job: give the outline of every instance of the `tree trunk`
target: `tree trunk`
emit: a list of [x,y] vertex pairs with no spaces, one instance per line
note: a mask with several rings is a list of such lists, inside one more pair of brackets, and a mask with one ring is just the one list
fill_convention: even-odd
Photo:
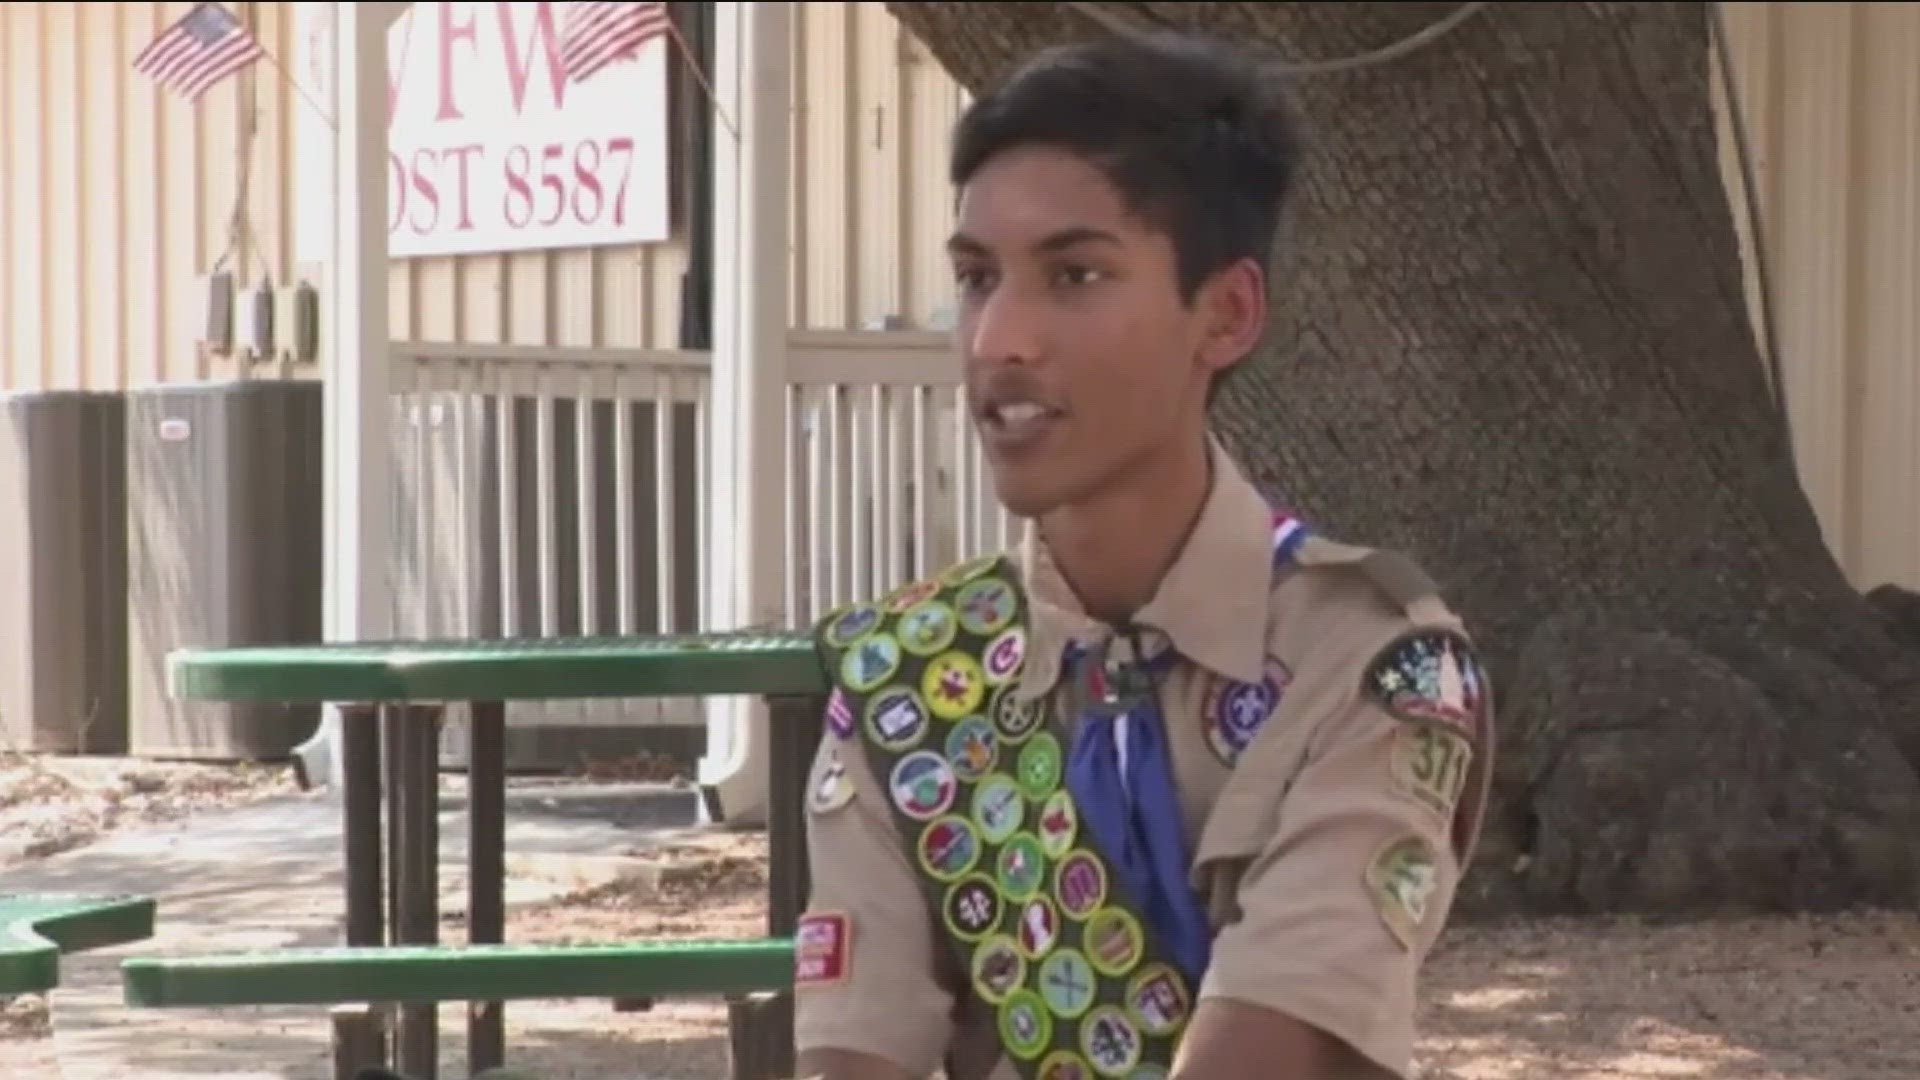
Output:
[[[1910,902],[1920,889],[1919,664],[1898,639],[1912,614],[1888,596],[1883,618],[1842,575],[1800,486],[1746,311],[1736,233],[1718,165],[1704,4],[1517,3],[1490,5],[1435,42],[1385,63],[1294,82],[1312,153],[1275,260],[1272,321],[1266,347],[1220,395],[1215,423],[1264,487],[1340,538],[1407,551],[1426,564],[1477,633],[1494,673],[1502,732],[1494,814],[1461,911],[1626,911],[1671,915]],[[1140,22],[1201,27],[1263,41],[1288,60],[1327,60],[1375,51],[1443,18],[1455,5],[1332,3],[1109,3],[1100,8]],[[955,78],[974,89],[1039,46],[1111,31],[1062,4],[889,3]]]

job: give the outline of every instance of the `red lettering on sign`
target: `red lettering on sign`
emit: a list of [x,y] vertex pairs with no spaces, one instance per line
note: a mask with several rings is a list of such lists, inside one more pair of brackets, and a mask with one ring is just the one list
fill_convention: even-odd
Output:
[[496,4],[497,18],[516,115],[524,113],[526,91],[533,65],[533,46],[537,45],[544,55],[554,108],[564,107],[567,81],[560,61],[552,4],[546,0],[536,4],[532,30],[533,42],[525,47],[518,41],[511,10],[516,5],[500,0]]
[[471,207],[472,157],[485,149],[479,142],[440,148],[418,147],[403,161],[397,152],[389,152],[389,232],[397,232],[404,223],[413,235],[425,236],[441,228],[441,215],[450,199],[455,205],[456,222],[451,231],[470,231],[474,226]]
[[591,226],[604,223],[616,226],[625,224],[626,195],[631,177],[633,144],[630,136],[615,136],[602,140],[590,139],[549,143],[536,149],[519,143],[507,148],[503,160],[502,219],[513,229],[556,225],[570,211],[578,225]]
[[456,23],[454,16],[454,4],[443,1],[437,5],[440,25],[438,67],[438,110],[434,119],[440,121],[458,120],[464,117],[454,101],[454,64],[452,53],[455,40],[464,40],[477,49],[476,22],[470,9],[465,23]]
[[419,5],[412,5],[400,16],[403,25],[401,43],[397,50],[391,46],[391,33],[389,33],[388,84],[388,115],[390,123],[396,111],[401,90],[405,82],[413,37],[415,7]]
[[438,155],[433,149],[417,148],[412,155],[411,176],[414,189],[421,197],[416,200],[409,200],[415,209],[424,207],[432,214],[425,222],[420,221],[417,214],[409,216],[409,224],[417,235],[424,235],[432,231],[438,223],[439,211],[439,192],[435,180],[438,170]]

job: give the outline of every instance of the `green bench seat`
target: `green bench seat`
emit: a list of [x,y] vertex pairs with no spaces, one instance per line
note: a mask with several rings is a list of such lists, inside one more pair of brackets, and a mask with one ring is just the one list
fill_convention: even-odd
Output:
[[78,894],[0,894],[0,995],[48,991],[58,986],[60,954],[133,942],[153,936],[155,902],[151,898],[134,896],[101,896]]
[[123,992],[129,1006],[156,1007],[295,1004],[415,1003],[555,998],[639,998],[743,994],[790,989],[793,969],[793,947],[790,937],[731,940],[650,941],[611,945],[520,945],[328,947],[210,955],[130,958],[122,963]]

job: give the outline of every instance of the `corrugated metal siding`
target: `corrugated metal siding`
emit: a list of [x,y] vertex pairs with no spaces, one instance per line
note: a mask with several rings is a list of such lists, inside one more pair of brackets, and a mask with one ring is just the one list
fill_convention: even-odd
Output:
[[797,326],[820,329],[857,329],[891,317],[915,328],[934,324],[952,292],[943,254],[950,214],[949,189],[945,179],[946,135],[965,101],[965,93],[879,3],[813,2],[799,5],[794,56],[795,125],[793,309]]
[[[290,276],[291,110],[306,107],[271,66],[213,90],[194,110],[130,72],[130,57],[188,3],[11,3],[0,21],[0,384],[17,387],[114,387],[230,374],[232,365],[195,356],[193,282],[222,248],[239,171],[241,100],[256,100],[259,123],[248,202],[257,251],[278,282]],[[1739,3],[1728,5],[1730,36],[1754,139],[1785,375],[1804,479],[1832,544],[1858,582],[1920,580],[1920,439],[1912,423],[1920,409],[1920,57],[1920,4]],[[855,329],[892,316],[910,327],[936,326],[949,301],[941,248],[951,211],[944,170],[946,135],[966,96],[876,2],[800,4],[795,59],[793,302],[796,326]],[[675,344],[684,247],[677,242],[644,247],[416,259],[396,263],[391,305],[395,335],[422,340],[659,347]],[[243,4],[278,57],[293,56],[291,4]]]
[[[240,172],[242,101],[253,100],[259,128],[253,140],[247,204],[252,236],[236,255],[250,282],[258,279],[258,258],[278,282],[288,277],[291,235],[283,209],[290,184],[288,128],[293,91],[268,67],[218,86],[194,109],[130,70],[133,55],[191,4],[173,3],[14,3],[0,9],[0,386],[16,388],[109,388],[202,378],[231,371],[230,363],[196,355],[195,280],[225,248]],[[240,4],[235,10],[256,16],[258,32],[276,55],[287,55],[291,27],[282,4]]]
[[[1802,477],[1832,547],[1856,582],[1866,587],[1890,580],[1920,586],[1920,437],[1913,428],[1920,407],[1920,133],[1920,5],[1883,3],[1739,3],[1727,5],[1729,43],[1755,158],[1763,234],[1773,286],[1781,365]],[[1730,139],[1723,139],[1731,197],[1742,197]],[[1757,285],[1749,257],[1749,299],[1757,304]]]

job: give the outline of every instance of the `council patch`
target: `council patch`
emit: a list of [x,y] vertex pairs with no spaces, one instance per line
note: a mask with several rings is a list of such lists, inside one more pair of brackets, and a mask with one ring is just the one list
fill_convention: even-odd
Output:
[[848,974],[851,948],[851,922],[849,916],[841,911],[808,913],[798,920],[795,933],[795,966],[794,981],[797,988],[812,988],[831,986],[844,982]]

